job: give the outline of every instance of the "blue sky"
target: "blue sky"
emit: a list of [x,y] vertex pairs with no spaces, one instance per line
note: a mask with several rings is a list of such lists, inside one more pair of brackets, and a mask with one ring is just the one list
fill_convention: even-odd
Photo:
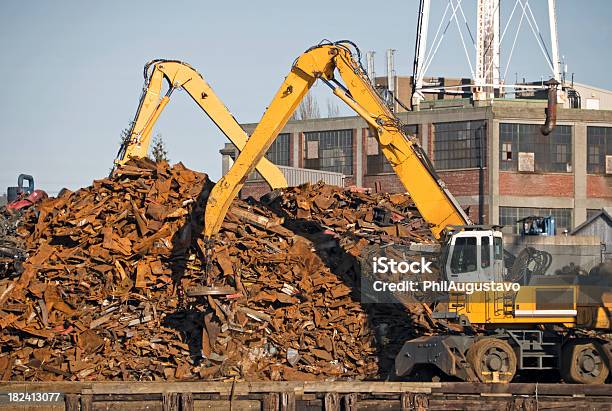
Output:
[[[25,1],[5,0],[0,3],[0,74],[3,100],[0,112],[0,192],[16,182],[17,175],[22,172],[34,175],[39,187],[55,193],[62,187],[76,189],[108,174],[117,149],[120,131],[133,119],[143,82],[142,69],[145,62],[154,58],[181,59],[199,70],[240,122],[257,122],[295,59],[305,49],[323,39],[352,39],[363,51],[376,50],[376,73],[385,74],[384,55],[386,48],[396,48],[396,72],[401,75],[411,75],[418,0],[372,2],[339,0],[324,3],[275,1],[113,1],[95,2],[73,1]],[[611,89],[610,58],[612,2],[557,0],[560,50],[577,81]],[[219,150],[226,140],[184,93],[177,90],[154,130],[164,136],[172,162],[183,161],[188,167],[207,172],[216,180],[221,170]],[[523,25],[508,73],[508,82],[514,81],[515,74],[533,80],[551,75],[527,25]],[[430,75],[467,76],[470,72],[453,22],[429,70]],[[548,27],[545,1],[531,0],[532,8],[546,39]],[[447,1],[432,0],[431,40]],[[474,34],[475,0],[464,0],[464,9]],[[319,84],[314,90],[323,114],[329,93]],[[512,43],[510,37],[502,43],[502,65]],[[515,1],[505,0],[502,21]]]

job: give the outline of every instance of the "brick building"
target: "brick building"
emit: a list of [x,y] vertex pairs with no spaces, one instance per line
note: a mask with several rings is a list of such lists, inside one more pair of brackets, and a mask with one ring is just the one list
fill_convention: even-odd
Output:
[[[545,119],[546,101],[531,99],[496,99],[486,102],[474,102],[469,99],[449,99],[425,102],[419,111],[412,112],[400,111],[397,115],[408,133],[416,135],[432,160],[439,174],[463,207],[469,206],[470,217],[476,222],[505,225],[510,232],[516,220],[529,215],[555,215],[559,233],[577,226],[604,207],[612,207],[612,109],[581,109],[559,108],[556,129],[548,136],[543,136],[538,129]],[[404,192],[404,188],[380,151],[365,122],[359,116],[290,121],[268,151],[268,158],[279,165],[339,172],[345,175],[345,185],[353,185],[391,192]],[[267,191],[266,183],[252,175],[242,191],[242,196],[259,196]],[[222,149],[224,174],[230,166],[237,150],[229,143]],[[254,129],[256,124],[244,124],[249,135]]]

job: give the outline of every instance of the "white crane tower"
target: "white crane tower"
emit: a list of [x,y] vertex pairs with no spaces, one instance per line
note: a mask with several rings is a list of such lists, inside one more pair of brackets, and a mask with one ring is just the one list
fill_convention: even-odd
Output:
[[[424,98],[425,93],[444,93],[461,94],[470,93],[474,100],[490,100],[499,95],[504,95],[507,90],[517,88],[517,84],[505,84],[504,79],[517,42],[518,33],[525,20],[531,30],[540,49],[551,71],[551,76],[558,82],[562,81],[560,70],[555,5],[555,0],[548,0],[548,11],[550,35],[549,39],[550,53],[528,0],[516,0],[503,30],[500,32],[500,0],[477,0],[476,15],[476,40],[472,35],[460,0],[449,0],[432,42],[428,45],[428,35],[430,15],[430,0],[420,0],[413,69],[413,87],[412,104],[414,109],[418,109],[419,104]],[[457,28],[472,77],[471,90],[465,90],[465,86],[447,86],[436,84],[425,84],[425,75],[447,31],[453,22]],[[504,74],[500,74],[500,45],[508,33],[509,24],[515,14],[519,21],[513,36],[513,42],[505,66]],[[465,42],[471,38],[475,52],[471,54]],[[458,21],[461,15],[467,28],[469,36],[464,36],[463,24]],[[521,84],[520,89],[530,88],[530,86]],[[540,88],[536,84],[532,88]]]

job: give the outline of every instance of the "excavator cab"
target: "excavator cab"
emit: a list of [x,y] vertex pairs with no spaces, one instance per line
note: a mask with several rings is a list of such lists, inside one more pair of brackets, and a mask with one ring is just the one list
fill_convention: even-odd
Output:
[[471,225],[473,226],[449,226],[447,230],[442,262],[443,269],[446,280],[458,282],[501,282],[504,278],[503,249],[503,238],[498,226],[489,226]]

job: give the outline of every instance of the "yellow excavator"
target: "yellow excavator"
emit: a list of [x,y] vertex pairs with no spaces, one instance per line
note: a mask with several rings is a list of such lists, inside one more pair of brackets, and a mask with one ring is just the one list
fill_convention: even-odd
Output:
[[[417,366],[433,366],[451,376],[470,381],[495,382],[510,382],[518,371],[559,369],[567,381],[582,383],[603,383],[608,376],[612,357],[612,345],[610,337],[610,314],[612,310],[612,296],[606,274],[590,279],[591,285],[550,283],[541,279],[532,278],[532,283],[517,290],[493,289],[471,293],[451,292],[449,301],[433,314],[442,322],[449,325],[446,331],[433,336],[425,336],[406,342],[396,359],[396,372],[398,376],[410,374]],[[350,41],[320,44],[311,48],[298,57],[259,123],[230,170],[214,187],[207,202],[205,218],[205,236],[210,240],[218,232],[228,209],[249,174],[260,160],[316,80],[320,80],[331,88],[336,95],[368,123],[385,155],[425,220],[429,222],[436,238],[444,237],[445,243],[440,265],[444,280],[453,283],[504,283],[507,274],[503,262],[503,237],[498,227],[474,226],[437,174],[426,154],[415,139],[402,133],[398,120],[372,87],[361,64],[357,47]]]
[[[182,88],[209,117],[240,151],[246,143],[248,136],[237,121],[200,74],[192,67],[186,63],[175,60],[156,59],[147,63],[144,68],[145,81],[138,108],[127,137],[121,146],[115,160],[115,166],[123,165],[132,157],[146,157],[151,141],[152,130],[161,113],[168,103],[172,94],[175,89]],[[265,158],[261,158],[256,164],[256,168],[272,189],[286,187],[287,183],[283,174],[275,165]],[[165,79],[168,85],[168,91],[161,97],[162,84]]]
[[[215,186],[208,200],[205,217],[205,236],[211,237],[218,232],[229,206],[243,185],[246,178],[266,152],[315,81],[320,80],[330,87],[337,96],[366,121],[373,130],[383,152],[404,185],[424,218],[433,225],[432,230],[435,236],[440,237],[446,226],[471,224],[470,220],[437,175],[426,154],[419,145],[415,138],[404,135],[396,118],[372,87],[358,59],[353,58],[350,48],[352,43],[339,42],[332,44],[322,44],[308,50],[297,59],[250,138],[228,173]],[[336,78],[336,71],[344,81],[344,86]]]

